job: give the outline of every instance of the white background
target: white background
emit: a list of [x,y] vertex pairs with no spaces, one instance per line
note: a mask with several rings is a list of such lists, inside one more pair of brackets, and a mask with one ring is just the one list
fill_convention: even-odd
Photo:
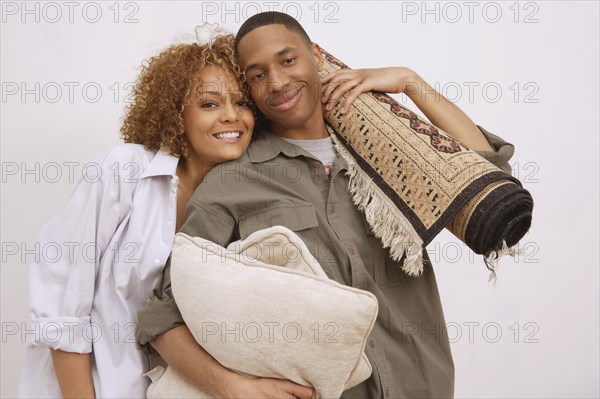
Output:
[[[24,351],[22,323],[27,320],[27,264],[34,257],[23,250],[34,248],[38,230],[62,208],[84,164],[120,142],[118,131],[129,86],[136,79],[136,65],[169,44],[193,36],[193,28],[203,22],[215,22],[235,32],[245,18],[268,7],[297,16],[313,40],[352,67],[403,65],[412,68],[456,103],[479,124],[517,146],[512,168],[535,199],[533,226],[521,243],[530,253],[514,261],[511,257],[501,262],[497,284],[487,284],[488,274],[480,257],[474,257],[448,233],[441,234],[429,248],[436,270],[456,364],[456,397],[599,397],[599,306],[598,211],[599,7],[597,1],[461,2],[254,2],[253,6],[238,2],[152,2],[51,4],[2,2],[1,59],[2,100],[1,143],[2,167],[2,304],[1,397],[14,397]],[[76,162],[70,174],[65,162]]]

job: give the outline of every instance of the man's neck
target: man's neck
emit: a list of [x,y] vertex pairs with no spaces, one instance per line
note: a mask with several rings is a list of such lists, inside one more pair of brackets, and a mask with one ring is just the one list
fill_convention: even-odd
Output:
[[329,134],[326,127],[325,122],[320,114],[318,118],[312,118],[315,120],[309,120],[304,126],[293,127],[277,125],[271,122],[270,131],[275,134],[283,138],[298,140],[310,140],[323,139],[329,137]]

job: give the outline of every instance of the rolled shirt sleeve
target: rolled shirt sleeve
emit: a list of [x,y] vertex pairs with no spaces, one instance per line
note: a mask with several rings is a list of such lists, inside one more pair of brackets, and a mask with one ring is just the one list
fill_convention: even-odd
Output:
[[514,154],[514,145],[505,141],[500,137],[486,130],[485,128],[478,126],[478,127],[487,140],[490,145],[495,151],[475,151],[481,156],[498,167],[505,172],[512,175],[512,169],[508,162]]
[[43,346],[68,352],[87,353],[92,352],[92,340],[85,335],[91,322],[90,317],[95,291],[95,282],[100,262],[101,254],[105,253],[111,238],[119,223],[120,211],[119,196],[123,194],[119,184],[114,183],[106,162],[94,162],[97,167],[86,167],[83,176],[76,186],[62,211],[41,229],[36,245],[40,248],[38,258],[30,264],[29,275],[29,292],[30,314],[32,322],[31,330],[37,333],[28,335],[28,344],[35,346]]
[[[171,257],[169,257],[160,280],[153,291],[153,295],[138,313],[138,325],[136,331],[136,338],[140,346],[147,350],[151,350],[148,343],[160,335],[176,327],[185,323],[174,299],[171,286],[170,270],[171,266]],[[194,195],[186,208],[186,216],[185,223],[179,231],[193,237],[201,237],[223,246],[228,244],[232,236],[235,225],[233,218],[217,208],[199,200]]]

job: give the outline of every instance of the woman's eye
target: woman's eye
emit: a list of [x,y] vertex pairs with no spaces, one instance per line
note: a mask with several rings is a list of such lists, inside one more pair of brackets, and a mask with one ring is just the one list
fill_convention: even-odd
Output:
[[237,105],[242,107],[246,107],[250,106],[250,105],[249,101],[244,100],[240,100],[236,102]]
[[264,73],[260,72],[253,76],[252,80],[255,81],[259,80],[260,79],[264,76]]
[[206,102],[201,105],[202,108],[213,108],[217,106],[214,102]]

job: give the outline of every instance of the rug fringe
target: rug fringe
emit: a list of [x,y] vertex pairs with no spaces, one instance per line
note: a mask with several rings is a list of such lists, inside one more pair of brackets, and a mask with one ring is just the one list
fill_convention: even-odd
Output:
[[376,236],[381,239],[384,246],[390,248],[390,256],[396,261],[400,261],[404,254],[405,258],[402,270],[410,276],[418,276],[422,273],[425,261],[423,257],[423,242],[410,223],[406,218],[396,207],[389,203],[388,199],[370,177],[356,166],[354,158],[334,134],[330,134],[338,153],[344,158],[348,166],[349,190],[353,201],[360,211],[365,213],[366,219]]
[[523,255],[525,252],[523,248],[518,248],[518,244],[508,248],[506,241],[503,240],[502,248],[490,252],[484,256],[484,262],[486,266],[490,271],[490,275],[488,279],[488,282],[494,281],[495,283],[497,279],[496,272],[499,262],[500,258],[507,255],[513,257],[519,255]]

